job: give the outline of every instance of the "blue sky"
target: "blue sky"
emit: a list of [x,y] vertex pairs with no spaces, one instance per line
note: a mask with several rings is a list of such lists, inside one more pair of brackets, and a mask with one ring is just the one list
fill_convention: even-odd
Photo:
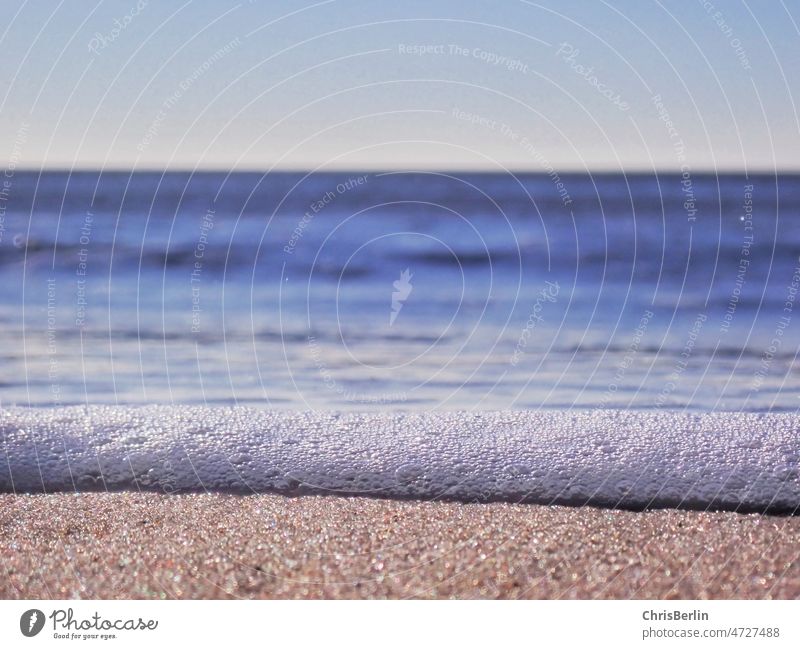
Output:
[[0,72],[0,105],[6,164],[20,167],[99,168],[411,168],[559,170],[736,169],[800,169],[800,2],[783,0],[767,3],[729,1],[629,2],[415,1],[243,2],[114,0],[97,3],[4,3],[5,24],[0,29],[4,64]]

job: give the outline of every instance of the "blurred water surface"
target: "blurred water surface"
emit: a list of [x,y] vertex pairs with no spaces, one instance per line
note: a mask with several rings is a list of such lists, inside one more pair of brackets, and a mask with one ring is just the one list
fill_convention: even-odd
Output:
[[631,407],[703,410],[795,410],[799,404],[797,291],[800,286],[800,176],[730,175],[524,175],[416,173],[25,173],[14,174],[0,200],[0,405],[48,406],[87,403],[234,403],[293,409],[454,409]]

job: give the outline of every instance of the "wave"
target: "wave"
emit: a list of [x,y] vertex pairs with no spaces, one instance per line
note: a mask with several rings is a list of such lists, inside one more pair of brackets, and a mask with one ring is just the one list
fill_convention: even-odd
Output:
[[800,417],[793,414],[724,413],[692,414],[656,411],[536,411],[425,413],[384,413],[282,412],[240,407],[148,406],[144,407],[96,406],[52,409],[0,409],[3,456],[0,460],[0,492],[35,492],[117,490],[150,490],[170,493],[210,490],[240,492],[318,493],[481,502],[501,501],[630,508],[671,507],[795,513],[800,505]]

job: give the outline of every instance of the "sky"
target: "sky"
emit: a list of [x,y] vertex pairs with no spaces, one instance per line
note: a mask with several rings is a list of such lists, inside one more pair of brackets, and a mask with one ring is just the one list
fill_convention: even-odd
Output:
[[472,1],[456,0],[245,2],[125,0],[94,2],[6,2],[0,36],[4,64],[0,70],[0,111],[6,168],[185,169],[457,169],[533,171],[800,170],[800,1],[750,1]]

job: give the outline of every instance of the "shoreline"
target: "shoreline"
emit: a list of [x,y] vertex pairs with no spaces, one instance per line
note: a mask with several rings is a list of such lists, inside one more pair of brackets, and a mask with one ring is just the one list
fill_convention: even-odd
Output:
[[457,598],[792,599],[800,597],[800,517],[675,510],[636,511],[495,503],[479,504],[371,499],[364,497],[198,494],[168,496],[150,493],[102,493],[33,495],[0,494],[0,550],[4,575],[0,596],[7,599],[220,598]]
[[44,409],[0,408],[0,426],[7,463],[0,463],[0,493],[52,493],[149,490],[169,494],[202,492],[309,494],[471,502],[523,502],[531,504],[643,509],[663,507],[794,514],[800,501],[800,481],[795,450],[800,447],[800,416],[794,414],[645,412],[633,410],[573,411],[373,412],[308,412],[213,406],[150,405]]

